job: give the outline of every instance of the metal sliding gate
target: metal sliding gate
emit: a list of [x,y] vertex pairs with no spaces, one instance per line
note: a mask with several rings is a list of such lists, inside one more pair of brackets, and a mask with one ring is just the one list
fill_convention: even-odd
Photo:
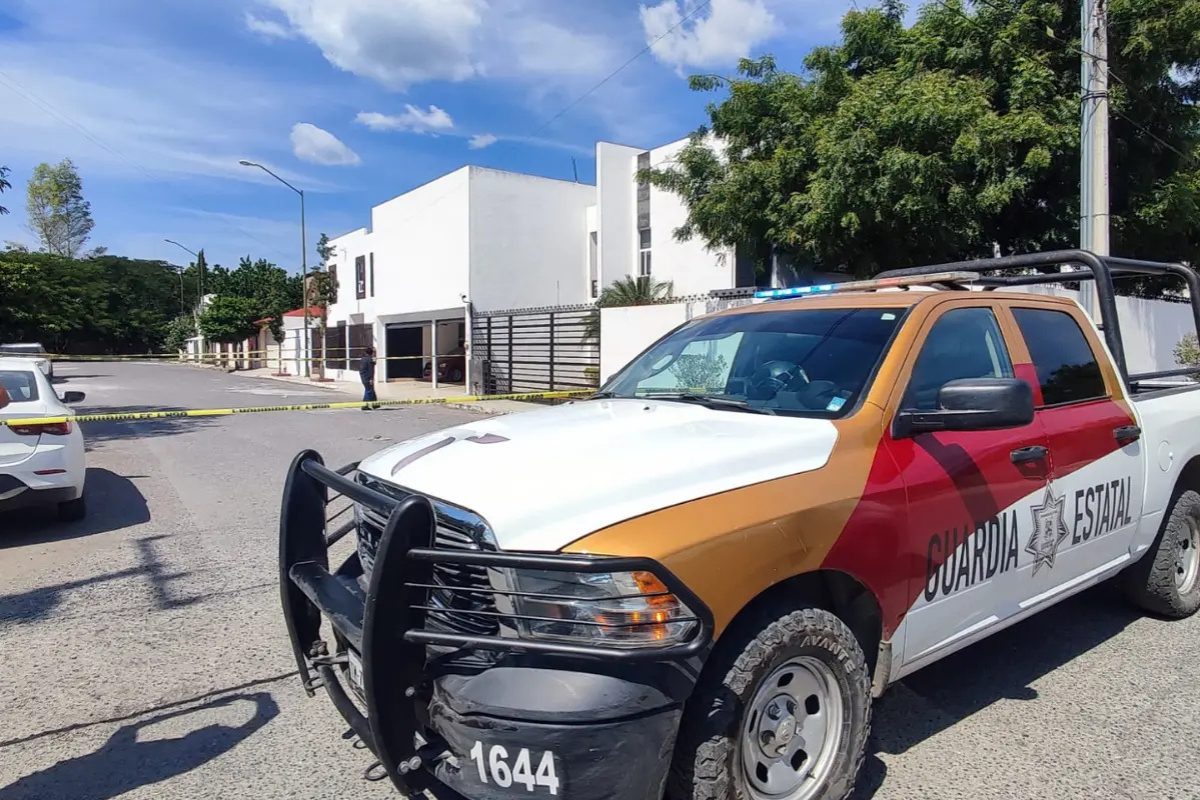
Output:
[[597,388],[600,358],[597,316],[597,310],[591,305],[475,313],[472,323],[471,353],[473,374],[481,376],[482,389],[486,394],[543,391],[562,391]]

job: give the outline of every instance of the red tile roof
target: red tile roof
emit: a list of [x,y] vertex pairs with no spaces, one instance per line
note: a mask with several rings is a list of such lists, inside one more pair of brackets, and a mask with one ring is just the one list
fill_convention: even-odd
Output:
[[[284,312],[283,317],[304,317],[304,308],[300,308]],[[309,306],[309,317],[320,317],[324,309],[318,306]]]

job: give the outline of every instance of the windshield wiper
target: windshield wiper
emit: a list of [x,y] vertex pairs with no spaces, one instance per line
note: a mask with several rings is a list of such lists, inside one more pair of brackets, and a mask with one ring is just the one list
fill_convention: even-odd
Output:
[[695,403],[709,408],[721,410],[732,410],[758,414],[777,415],[773,409],[750,406],[747,401],[701,394],[675,393],[655,393],[638,395],[639,398]]

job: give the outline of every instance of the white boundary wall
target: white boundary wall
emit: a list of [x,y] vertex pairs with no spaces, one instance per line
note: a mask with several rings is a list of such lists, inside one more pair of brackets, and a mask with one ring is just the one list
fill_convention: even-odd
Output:
[[[668,304],[601,309],[601,348],[600,381],[601,385],[640,353],[673,328],[694,317],[750,302],[749,298],[723,299],[711,298]],[[1174,358],[1174,347],[1186,333],[1197,333],[1189,304],[1118,296],[1116,302],[1125,346],[1128,369],[1133,373],[1169,370],[1179,367]],[[1069,297],[1080,301],[1080,292],[1056,286],[1032,286],[1018,289],[1039,294]]]

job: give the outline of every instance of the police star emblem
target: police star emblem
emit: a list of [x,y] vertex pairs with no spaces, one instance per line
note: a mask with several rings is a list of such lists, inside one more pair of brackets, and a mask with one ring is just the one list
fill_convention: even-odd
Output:
[[1052,570],[1059,546],[1070,535],[1064,519],[1065,503],[1065,496],[1056,498],[1048,486],[1041,505],[1032,506],[1033,531],[1024,550],[1034,556],[1032,575],[1036,575],[1042,566]]

